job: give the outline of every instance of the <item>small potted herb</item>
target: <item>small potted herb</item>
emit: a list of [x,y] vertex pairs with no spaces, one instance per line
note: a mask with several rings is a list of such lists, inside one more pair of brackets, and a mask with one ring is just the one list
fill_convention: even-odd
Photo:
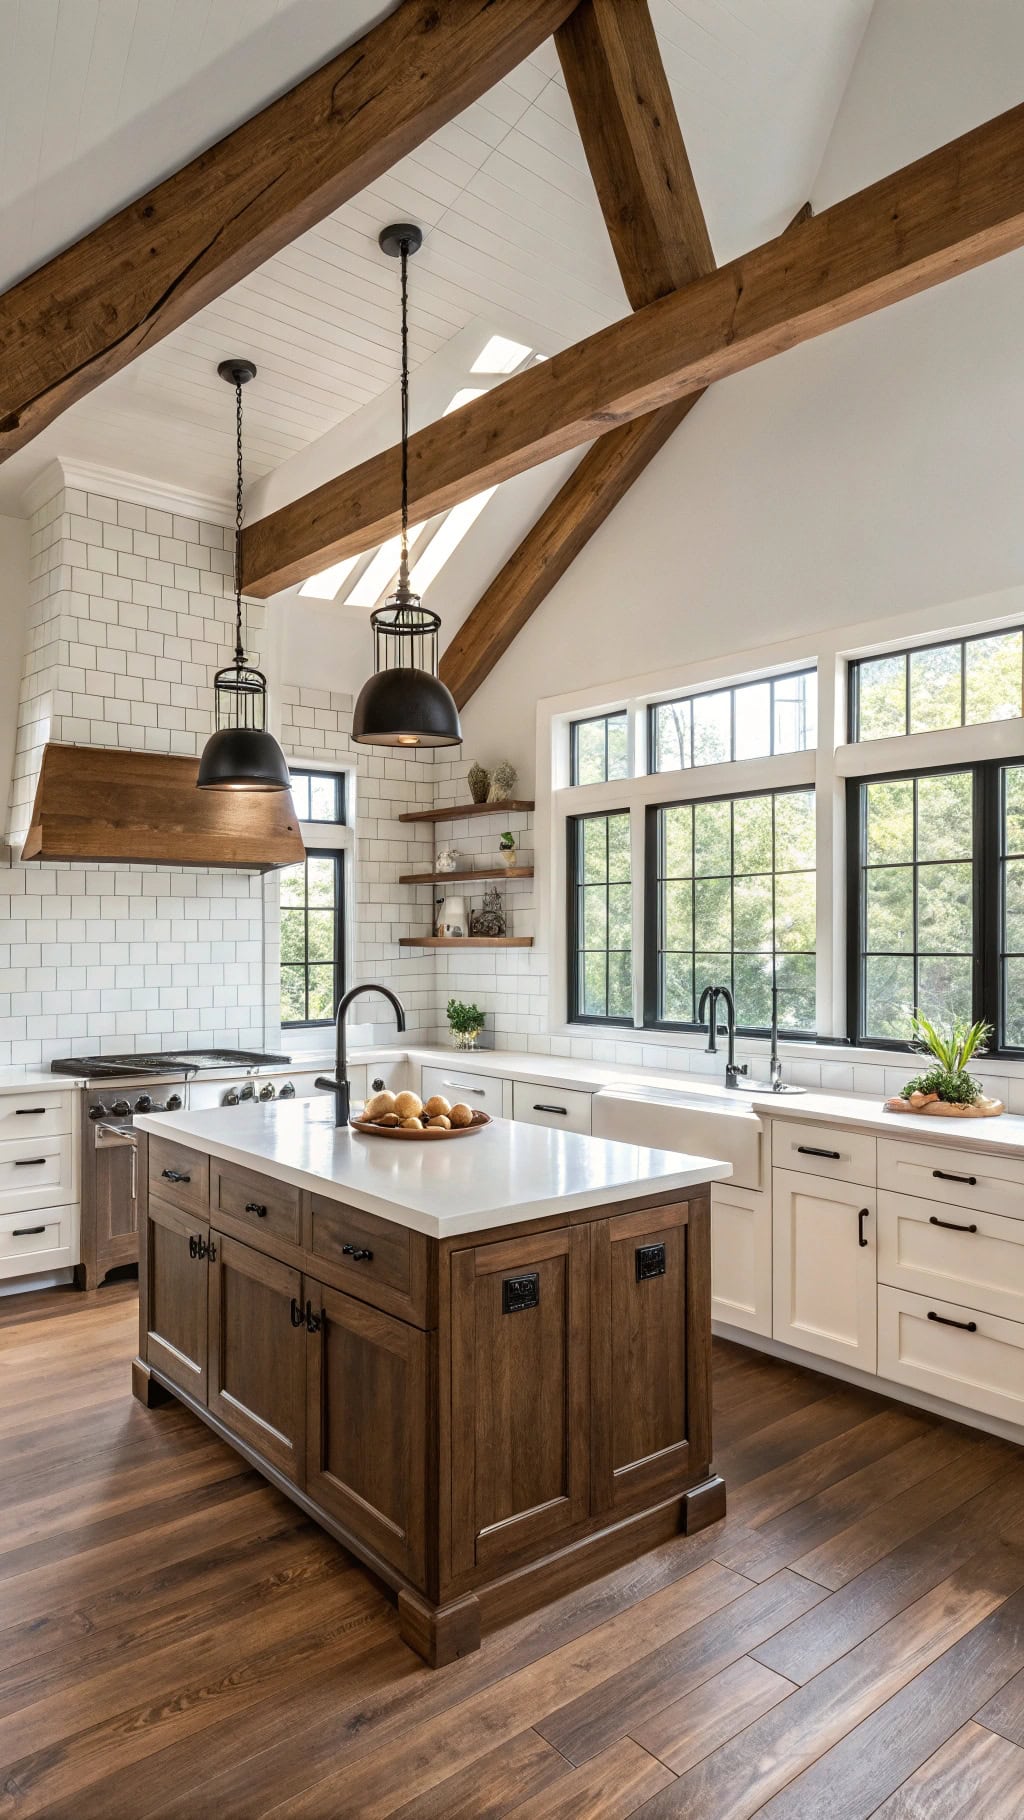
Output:
[[516,840],[513,831],[506,830],[501,834],[499,842],[499,853],[503,864],[509,868],[514,867],[516,860]]
[[457,1049],[473,1049],[485,1021],[485,1014],[477,1007],[452,998],[447,1003],[447,1018],[453,1045]]
[[967,1068],[973,1056],[983,1054],[992,1027],[980,1020],[970,1025],[958,1018],[940,1029],[918,1011],[912,1017],[913,1045],[933,1059],[924,1071],[907,1082],[898,1097],[886,1103],[893,1110],[927,1113],[936,1116],[973,1117],[993,1116],[1004,1111],[1002,1102],[987,1098]]

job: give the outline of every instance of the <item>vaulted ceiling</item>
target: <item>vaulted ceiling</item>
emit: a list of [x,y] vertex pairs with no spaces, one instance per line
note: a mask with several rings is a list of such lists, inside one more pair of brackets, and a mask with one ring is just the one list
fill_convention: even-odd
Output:
[[[226,496],[232,472],[232,423],[214,367],[226,353],[246,352],[258,363],[261,378],[246,397],[249,473],[266,475],[345,421],[359,444],[359,415],[394,384],[397,368],[395,273],[376,247],[377,230],[391,219],[417,220],[427,231],[413,286],[412,355],[417,369],[478,326],[482,335],[499,330],[548,355],[625,314],[627,304],[553,47],[549,43],[374,184],[70,410],[0,469],[0,510],[17,511],[25,486],[55,453],[139,473],[199,492]],[[0,0],[0,290],[261,106],[391,9],[359,0],[100,0]],[[727,259],[779,231],[809,193],[873,0],[767,0],[743,8],[718,0],[652,0],[652,16],[717,257]]]

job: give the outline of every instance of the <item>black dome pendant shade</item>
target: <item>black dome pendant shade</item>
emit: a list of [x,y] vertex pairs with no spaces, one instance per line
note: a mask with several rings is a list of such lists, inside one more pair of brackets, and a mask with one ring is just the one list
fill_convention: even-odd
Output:
[[234,662],[217,672],[214,681],[216,729],[202,751],[197,778],[197,788],[257,792],[277,792],[290,789],[288,765],[279,744],[266,729],[267,685],[264,674],[246,661],[242,638],[241,575],[240,539],[243,517],[242,422],[241,386],[256,376],[256,366],[246,359],[221,361],[217,374],[236,389],[236,525],[235,552],[236,632]]
[[411,224],[396,224],[382,230],[378,241],[384,253],[401,259],[401,424],[402,476],[400,568],[395,593],[371,617],[375,647],[375,672],[362,687],[354,708],[352,739],[358,743],[396,747],[434,747],[462,744],[462,733],[455,699],[437,674],[439,616],[424,607],[409,586],[408,547],[408,257],[422,245],[421,229]]

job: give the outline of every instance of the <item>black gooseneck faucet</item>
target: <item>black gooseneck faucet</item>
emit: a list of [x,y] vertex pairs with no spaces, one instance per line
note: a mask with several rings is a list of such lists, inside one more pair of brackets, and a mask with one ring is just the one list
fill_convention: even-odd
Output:
[[336,1021],[336,1078],[317,1077],[315,1086],[335,1094],[335,1124],[338,1128],[348,1125],[350,1117],[350,1086],[347,1073],[346,1018],[349,1005],[360,995],[376,993],[387,999],[394,1009],[398,1032],[406,1030],[406,1019],[404,1007],[399,999],[386,985],[370,983],[354,987],[342,997],[338,1007]]
[[705,988],[700,998],[698,1012],[698,1023],[704,1023],[706,1007],[710,1006],[708,1017],[709,1040],[707,1046],[707,1053],[717,1053],[718,1005],[720,1000],[724,1000],[726,1011],[726,1029],[728,1040],[728,1050],[725,1077],[726,1086],[736,1088],[739,1084],[739,1077],[747,1073],[747,1064],[737,1065],[735,1058],[735,1031],[736,1021],[735,1004],[731,990],[725,985],[712,985]]

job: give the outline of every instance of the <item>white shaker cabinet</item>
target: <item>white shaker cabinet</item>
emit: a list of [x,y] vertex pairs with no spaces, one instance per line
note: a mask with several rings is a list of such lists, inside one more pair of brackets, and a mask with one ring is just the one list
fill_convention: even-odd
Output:
[[772,1336],[772,1215],[771,1194],[734,1186],[731,1180],[712,1184],[712,1318],[731,1327],[767,1337]]
[[877,1335],[876,1269],[876,1197],[874,1189],[797,1171],[774,1169],[773,1180],[773,1338],[872,1373],[876,1371]]

